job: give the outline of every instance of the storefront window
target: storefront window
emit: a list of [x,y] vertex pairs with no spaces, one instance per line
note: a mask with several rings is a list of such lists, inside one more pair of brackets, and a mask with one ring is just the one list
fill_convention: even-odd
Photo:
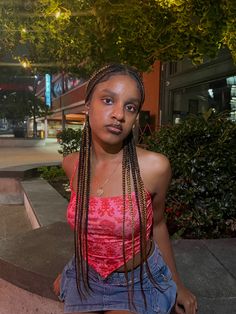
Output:
[[227,85],[229,86],[230,90],[230,118],[231,120],[236,122],[236,76],[232,76],[227,78]]
[[228,109],[231,121],[236,121],[236,76],[232,76],[225,78],[205,83],[191,87],[178,89],[173,92],[173,123],[178,123],[188,115],[191,114],[199,114],[207,111],[212,107],[217,113]]

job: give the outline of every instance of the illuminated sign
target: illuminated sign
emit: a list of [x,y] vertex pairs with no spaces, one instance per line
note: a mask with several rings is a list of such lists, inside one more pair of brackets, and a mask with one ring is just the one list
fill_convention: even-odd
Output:
[[51,76],[48,74],[46,74],[45,77],[45,102],[47,106],[51,107]]

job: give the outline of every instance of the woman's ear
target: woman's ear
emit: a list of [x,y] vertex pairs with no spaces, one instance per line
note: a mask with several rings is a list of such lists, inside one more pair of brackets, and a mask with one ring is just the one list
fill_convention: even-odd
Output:
[[85,103],[85,109],[88,114],[89,110],[89,103],[87,103],[89,102]]

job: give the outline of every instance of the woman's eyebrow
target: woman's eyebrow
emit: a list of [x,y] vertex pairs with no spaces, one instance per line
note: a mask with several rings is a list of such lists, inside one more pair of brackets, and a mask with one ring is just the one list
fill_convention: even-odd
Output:
[[[106,93],[114,97],[117,95],[117,94],[110,90],[105,88],[106,89],[102,89],[100,92],[102,93]],[[130,98],[126,101],[131,103],[135,103],[139,104],[140,102],[140,98],[139,98],[134,97]]]
[[117,96],[115,95],[117,94],[108,89],[103,89],[99,92],[104,93],[108,93],[113,96]]
[[128,99],[127,103],[131,103],[139,105],[138,104],[140,103],[140,99],[138,98],[131,98],[129,99]]

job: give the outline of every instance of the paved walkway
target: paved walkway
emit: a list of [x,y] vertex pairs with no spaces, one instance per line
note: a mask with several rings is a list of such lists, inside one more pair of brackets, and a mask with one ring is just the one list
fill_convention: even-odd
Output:
[[41,163],[60,162],[62,159],[62,155],[57,152],[60,146],[55,139],[49,139],[45,141],[45,146],[27,147],[0,147],[0,169],[18,166],[36,164]]
[[[197,295],[199,304],[199,309],[198,313],[203,314],[236,314],[236,238],[232,239],[204,240],[183,240],[173,241],[173,245],[178,269],[181,276],[186,285]],[[4,169],[24,167],[30,164],[34,164],[50,162],[58,162],[62,160],[61,156],[57,151],[59,147],[56,141],[47,141],[45,146],[38,147],[16,148],[6,148],[0,147],[0,171],[6,171]]]

